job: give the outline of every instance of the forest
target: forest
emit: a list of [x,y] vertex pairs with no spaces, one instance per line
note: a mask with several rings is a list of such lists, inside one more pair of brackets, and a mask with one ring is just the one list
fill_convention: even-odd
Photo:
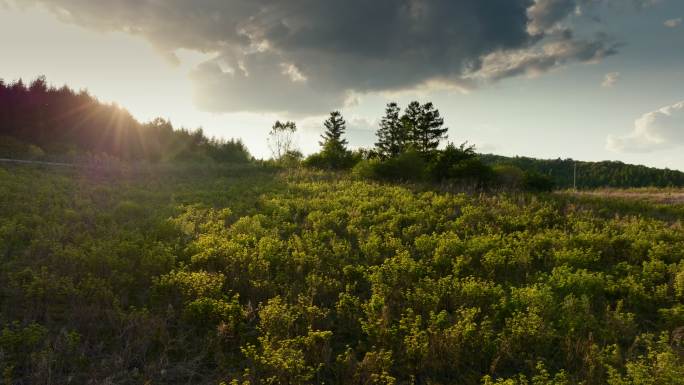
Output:
[[[446,142],[448,130],[433,103],[388,104],[372,149],[350,149],[345,136],[346,123],[340,111],[332,111],[323,124],[320,151],[305,157],[292,143],[297,123],[276,121],[268,137],[273,159],[255,160],[240,141],[209,139],[199,130],[176,129],[163,119],[141,124],[118,106],[103,104],[87,93],[49,87],[41,77],[27,87],[19,82],[0,86],[0,156],[19,159],[60,160],[76,166],[0,163],[0,384],[194,384],[235,385],[276,384],[394,384],[569,385],[684,384],[684,204],[576,194],[565,189],[574,161],[547,161],[479,155],[473,146]],[[580,187],[680,186],[679,172],[612,163],[577,163]],[[80,166],[102,158],[117,160],[106,167]]]
[[0,79],[0,157],[81,162],[96,157],[112,158],[127,161],[147,161],[151,162],[170,161],[212,161],[247,162],[251,158],[245,146],[238,140],[220,140],[207,138],[201,130],[176,129],[169,121],[159,118],[144,124],[134,119],[128,111],[114,104],[104,104],[84,90],[77,92],[65,86],[58,88],[48,85],[46,77],[39,77],[27,85],[21,80],[8,84]]
[[570,159],[564,159],[544,160],[525,157],[506,157],[489,154],[479,156],[485,163],[491,165],[511,165],[527,170],[533,170],[539,173],[552,176],[557,188],[570,188],[574,186],[575,178],[577,187],[581,189],[591,189],[603,187],[630,188],[643,187],[684,187],[684,173],[678,170],[660,169],[637,165],[629,165],[617,161],[589,162],[577,161]]

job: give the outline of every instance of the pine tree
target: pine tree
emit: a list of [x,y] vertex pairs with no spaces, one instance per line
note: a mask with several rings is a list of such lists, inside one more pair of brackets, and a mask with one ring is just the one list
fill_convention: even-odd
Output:
[[330,112],[330,117],[324,123],[325,131],[321,137],[323,140],[319,143],[322,147],[322,151],[318,154],[313,155],[306,161],[315,167],[319,167],[333,169],[339,169],[351,167],[353,160],[351,152],[346,148],[347,140],[343,138],[346,128],[346,123],[339,111]]
[[377,151],[382,158],[392,158],[402,153],[405,149],[406,143],[408,139],[407,135],[407,131],[402,123],[400,116],[400,109],[396,103],[389,103],[386,108],[385,115],[382,119],[377,135],[378,139],[376,146]]
[[401,118],[401,123],[406,133],[407,142],[406,145],[412,149],[417,150],[417,128],[420,123],[421,119],[421,107],[419,102],[415,101],[409,104],[406,108]]
[[321,137],[324,140],[319,143],[325,151],[342,152],[346,151],[347,140],[341,137],[344,135],[346,128],[346,123],[339,111],[334,111],[330,113],[330,117],[324,122],[325,131]]
[[433,104],[429,102],[421,106],[419,102],[415,101],[409,104],[402,119],[402,123],[408,132],[409,140],[412,146],[420,153],[426,155],[437,149],[441,140],[446,139],[448,128],[443,127],[444,121],[440,116],[439,110],[435,109]]

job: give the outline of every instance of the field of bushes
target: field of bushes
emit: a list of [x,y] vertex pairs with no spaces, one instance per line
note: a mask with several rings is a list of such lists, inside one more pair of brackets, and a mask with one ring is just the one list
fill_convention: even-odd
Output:
[[0,382],[11,384],[322,384],[681,384],[684,377],[684,239],[681,205],[657,206],[649,201],[613,201],[611,197],[586,197],[569,194],[494,193],[469,195],[417,185],[371,182],[342,173],[304,171],[283,172],[252,166],[175,173],[171,170],[115,176],[98,171],[48,169],[34,166],[0,166]]

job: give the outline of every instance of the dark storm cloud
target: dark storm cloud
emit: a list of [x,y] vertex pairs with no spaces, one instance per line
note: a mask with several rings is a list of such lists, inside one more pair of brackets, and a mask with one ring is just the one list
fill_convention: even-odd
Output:
[[[563,49],[547,49],[533,58],[532,49],[543,46],[552,29],[565,19],[580,5],[598,0],[291,0],[115,0],[103,1],[81,0],[20,0],[22,4],[36,3],[43,4],[64,20],[97,29],[123,31],[145,37],[166,53],[183,48],[215,54],[215,58],[200,66],[193,73],[199,106],[210,111],[283,111],[310,113],[341,106],[349,94],[410,89],[433,81],[463,86],[474,79],[487,77],[486,59],[498,54],[497,61],[528,55],[526,61],[541,71],[573,61],[585,61],[610,53],[601,40],[583,41],[566,38]],[[504,71],[494,71],[491,78],[498,79],[524,72],[525,63],[516,62]]]

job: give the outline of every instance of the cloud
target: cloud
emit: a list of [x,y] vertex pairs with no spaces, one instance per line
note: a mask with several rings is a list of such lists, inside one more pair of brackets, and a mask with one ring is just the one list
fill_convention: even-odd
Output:
[[[616,52],[605,36],[583,39],[575,38],[563,24],[578,8],[609,0],[298,0],[113,0],[103,1],[81,0],[14,0],[21,5],[42,5],[64,21],[103,31],[121,31],[143,37],[173,60],[178,49],[197,51],[214,56],[194,69],[192,76],[195,87],[195,99],[201,109],[214,112],[259,111],[289,112],[293,114],[313,114],[340,107],[353,95],[378,92],[394,92],[439,84],[457,89],[470,89],[472,79],[490,81],[532,72],[539,73],[574,62],[590,62]],[[492,70],[493,64],[503,70]]]
[[609,136],[607,139],[607,148],[612,151],[619,152],[633,152],[640,153],[651,152],[663,149],[684,146],[684,101],[645,114],[635,121],[634,130],[630,133],[623,136]]
[[497,51],[484,57],[480,68],[467,76],[486,81],[499,80],[509,77],[523,75],[533,77],[574,61],[585,63],[596,63],[605,57],[616,53],[617,47],[613,44],[607,44],[602,36],[588,40],[576,40],[565,30],[555,38],[543,44],[526,49],[521,49],[506,51]]
[[[379,121],[356,116],[345,116],[346,123],[346,131],[344,137],[349,141],[349,147],[353,149],[360,148],[366,148],[377,140],[376,133],[379,126]],[[301,119],[297,122],[300,129],[302,149],[306,153],[310,153],[320,150],[319,144],[320,136],[325,129],[323,124],[325,120],[329,118],[329,115],[321,115],[319,116],[311,116]]]
[[542,34],[546,31],[551,29],[558,23],[564,19],[579,6],[578,1],[574,0],[536,0],[534,4],[527,11],[530,21],[528,27],[528,31],[533,35],[537,35]]
[[368,147],[368,145],[377,142],[377,137],[376,133],[379,126],[379,121],[370,120],[365,118],[356,117],[358,118],[352,118],[347,121],[347,136],[350,146],[354,148]]
[[485,142],[481,142],[477,144],[475,144],[476,148],[476,151],[483,154],[491,154],[502,150],[499,146],[493,143]]
[[194,85],[194,100],[198,107],[205,111],[217,113],[235,111],[266,112],[275,112],[294,116],[316,114],[336,106],[342,106],[351,95],[329,90],[315,90],[310,87],[307,79],[291,64],[287,64],[272,57],[271,53],[263,52],[246,56],[243,62],[236,68],[226,67],[220,58],[205,62],[198,66],[191,74]]
[[614,86],[620,78],[621,76],[622,75],[618,72],[612,72],[607,74],[606,74],[602,83],[601,86],[605,88],[610,88]]
[[673,19],[670,19],[665,21],[664,24],[666,27],[671,28],[675,28],[681,25],[682,23],[682,18],[677,18]]
[[[664,1],[662,0],[633,0],[634,5],[638,8],[643,9],[653,7],[658,5]],[[621,1],[623,0],[618,0]]]

